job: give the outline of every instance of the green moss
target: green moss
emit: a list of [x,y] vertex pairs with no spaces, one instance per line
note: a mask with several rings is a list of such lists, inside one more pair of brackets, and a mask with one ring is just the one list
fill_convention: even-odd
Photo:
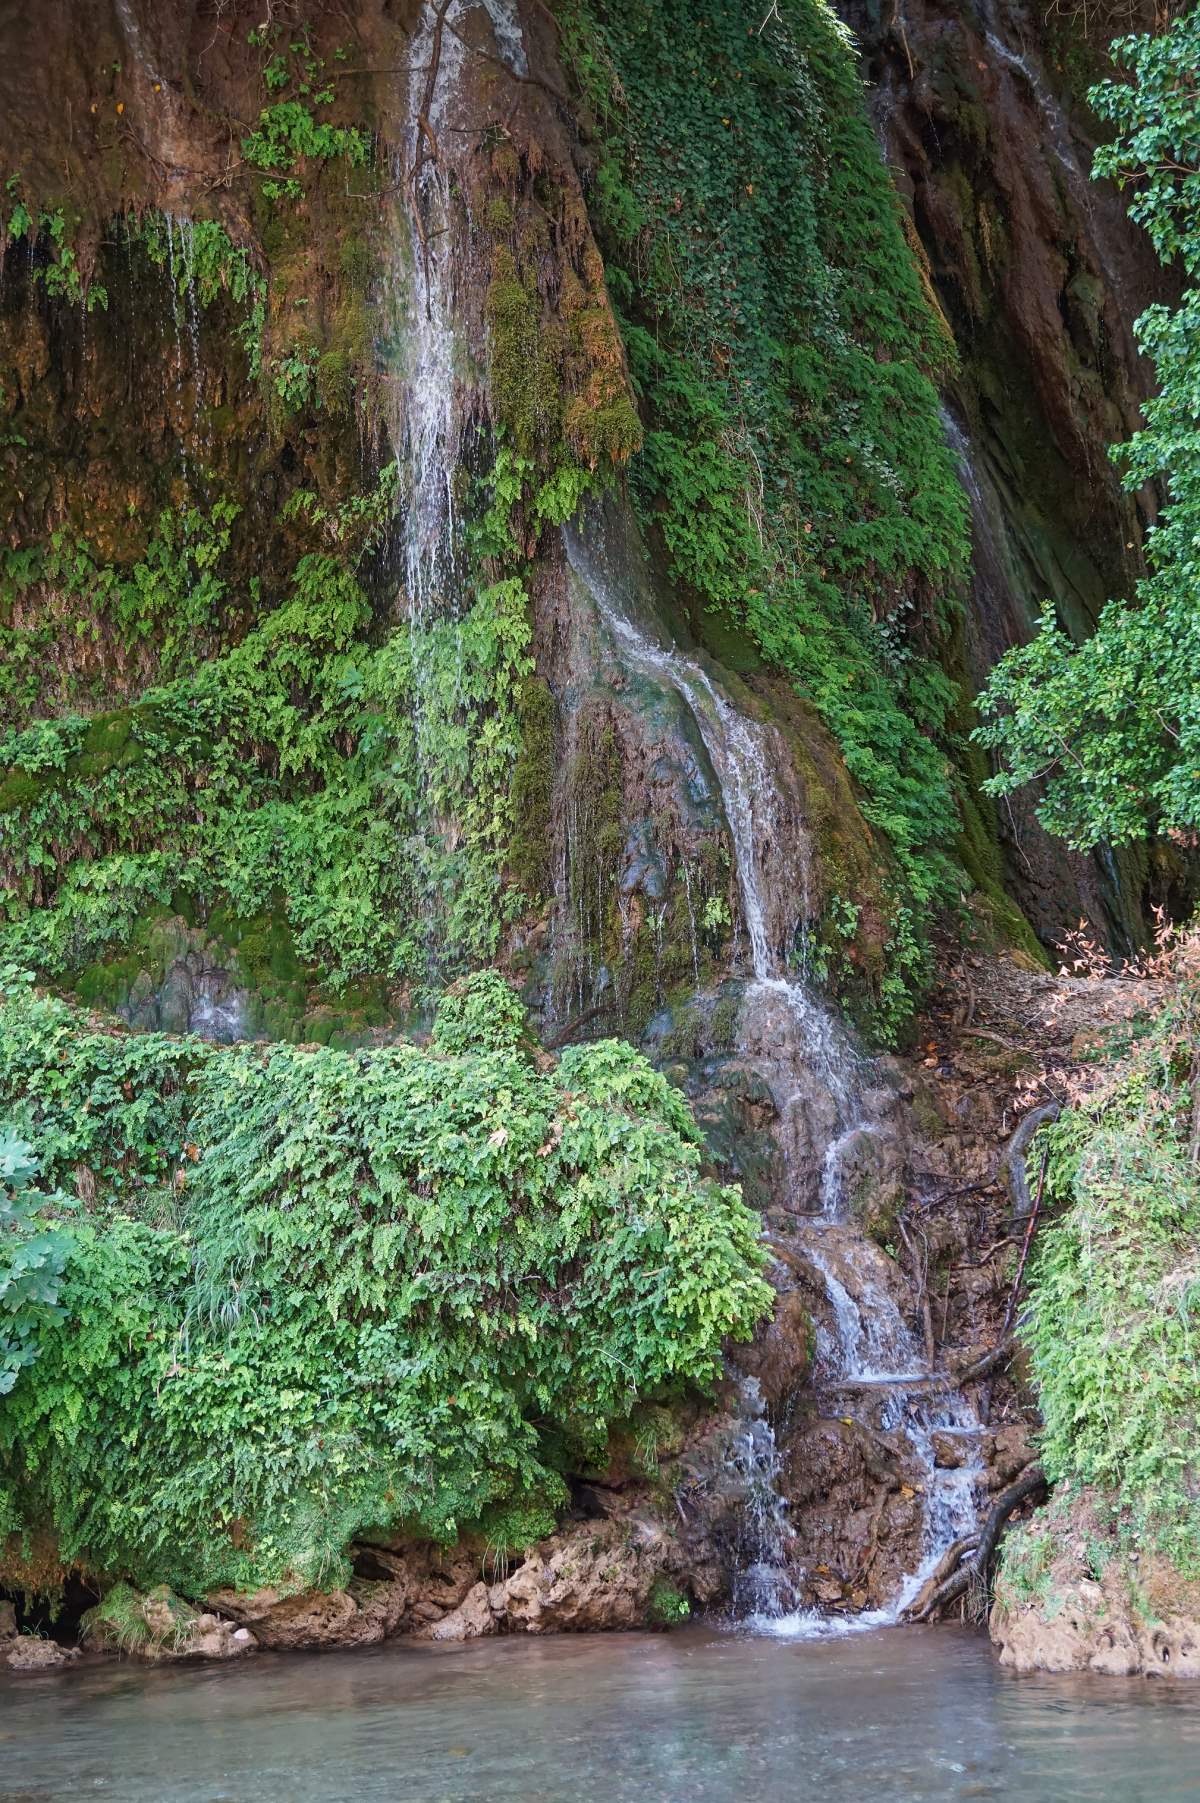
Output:
[[368,294],[375,271],[376,261],[369,239],[363,234],[351,233],[343,236],[338,248],[338,266],[352,292],[364,296]]
[[28,810],[53,785],[54,776],[29,772],[19,769],[10,769],[0,783],[0,814]]
[[493,416],[522,454],[558,441],[562,403],[560,385],[552,343],[552,326],[543,322],[541,305],[534,285],[520,280],[512,251],[498,247],[493,258],[493,273],[485,298],[485,316],[488,327],[489,383]]
[[587,465],[592,468],[607,464],[621,465],[642,446],[643,438],[641,423],[631,398],[627,393],[619,392],[601,406],[594,406],[586,395],[574,398],[566,406],[563,422],[565,437]]
[[347,353],[343,350],[332,350],[319,357],[316,368],[315,383],[319,405],[336,416],[347,413],[352,409],[354,397],[354,373]]
[[75,976],[72,983],[74,991],[85,1005],[114,1012],[127,1001],[135,983],[145,968],[141,958],[133,951],[122,957],[92,962]]
[[533,900],[549,893],[552,885],[551,854],[551,824],[558,710],[552,691],[542,678],[530,674],[521,685],[516,708],[521,746],[511,775],[514,829],[508,863],[514,878]]
[[154,1661],[165,1654],[175,1653],[188,1644],[200,1612],[165,1585],[156,1586],[143,1595],[125,1583],[118,1583],[105,1593],[100,1603],[85,1613],[80,1624],[82,1638],[87,1646],[105,1649]]

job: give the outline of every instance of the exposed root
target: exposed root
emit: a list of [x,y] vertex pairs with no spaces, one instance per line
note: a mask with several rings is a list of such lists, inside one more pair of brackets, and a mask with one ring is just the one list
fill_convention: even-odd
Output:
[[906,1620],[923,1623],[944,1612],[948,1606],[972,1590],[986,1591],[990,1563],[1000,1537],[1010,1517],[1023,1502],[1046,1489],[1046,1481],[1040,1463],[1029,1464],[1015,1481],[996,1498],[978,1538],[978,1543],[968,1557],[962,1557],[972,1537],[968,1537],[949,1549],[937,1568],[940,1572],[955,1552],[963,1562],[938,1581],[936,1571],[906,1612]]
[[1040,1126],[1059,1117],[1060,1103],[1049,1103],[1032,1110],[1024,1116],[1005,1148],[1000,1160],[999,1174],[1003,1177],[1010,1194],[1016,1215],[1024,1219],[1032,1212],[1033,1204],[1027,1177],[1025,1157],[1029,1144]]

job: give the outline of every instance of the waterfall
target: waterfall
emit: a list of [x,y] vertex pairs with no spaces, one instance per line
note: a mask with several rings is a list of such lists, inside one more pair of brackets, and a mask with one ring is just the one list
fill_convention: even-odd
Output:
[[[792,1169],[804,1162],[819,1206],[800,1233],[829,1302],[831,1327],[822,1330],[821,1381],[844,1409],[854,1385],[884,1392],[884,1410],[928,1475],[925,1539],[921,1570],[906,1580],[892,1617],[945,1545],[957,1508],[935,1477],[932,1438],[943,1415],[971,1433],[964,1403],[931,1408],[917,1397],[925,1371],[879,1267],[884,1256],[846,1224],[845,1163],[863,1139],[883,1130],[869,1100],[870,1065],[805,978],[788,970],[788,954],[803,938],[812,910],[812,845],[786,803],[779,778],[788,754],[780,732],[737,707],[700,658],[663,645],[637,614],[640,575],[628,546],[611,543],[611,516],[596,509],[564,532],[568,560],[623,668],[678,698],[692,719],[712,773],[731,843],[748,958],[738,1031],[743,1047],[758,1047],[786,1081],[780,1116],[796,1132]],[[465,363],[458,325],[454,158],[469,111],[465,81],[471,53],[457,29],[466,16],[482,9],[490,20],[496,57],[518,76],[527,72],[521,31],[510,0],[424,0],[411,37],[406,96],[409,131],[392,173],[399,201],[392,289],[399,314],[391,440],[402,471],[402,540],[407,612],[413,647],[414,721],[419,755],[427,732],[420,669],[432,629],[453,631],[463,607],[465,574],[454,486],[463,429],[458,376]],[[730,1455],[744,1498],[736,1606],[746,1619],[780,1633],[826,1632],[830,1622],[795,1610],[794,1538],[780,1486],[781,1457],[757,1384],[745,1382],[740,1393],[741,1421]],[[563,886],[564,906],[584,905]],[[956,1487],[970,1501],[969,1478]]]
[[[480,52],[523,77],[527,68],[521,29],[511,0],[423,0],[410,34],[402,109],[407,125],[405,140],[392,155],[393,253],[384,281],[384,327],[378,347],[387,378],[389,436],[398,469],[397,561],[404,574],[400,609],[408,624],[411,680],[410,715],[418,768],[425,774],[438,766],[439,732],[463,707],[463,621],[472,599],[465,542],[456,506],[456,482],[460,468],[469,360],[456,286],[462,245],[460,191],[455,166],[469,149],[478,124],[467,79],[474,54],[462,28],[473,13],[483,12],[490,22],[495,49]],[[422,895],[420,914],[431,977],[436,969],[446,888],[445,859],[457,841],[457,824],[430,784],[422,784],[416,804],[419,829],[413,840]]]
[[[777,775],[784,749],[768,727],[737,709],[698,659],[663,645],[633,615],[639,608],[641,577],[627,546],[614,545],[610,519],[594,510],[565,530],[567,561],[591,601],[623,668],[680,696],[693,718],[719,790],[734,857],[751,964],[742,1011],[743,1033],[757,1032],[773,1058],[784,1048],[794,1088],[782,1112],[823,1095],[830,1108],[820,1163],[819,1212],[798,1229],[804,1256],[825,1290],[832,1325],[818,1332],[819,1381],[844,1413],[866,1389],[882,1402],[884,1429],[903,1433],[923,1474],[924,1528],[921,1560],[887,1608],[848,1620],[795,1609],[791,1530],[779,1488],[780,1455],[756,1385],[740,1385],[743,1430],[733,1455],[747,1486],[740,1568],[733,1581],[734,1609],[755,1628],[790,1636],[825,1634],[897,1619],[951,1541],[973,1525],[978,1471],[972,1462],[951,1473],[938,1470],[933,1434],[953,1431],[975,1445],[981,1426],[965,1399],[947,1388],[929,1403],[930,1372],[889,1290],[885,1255],[849,1224],[841,1179],[844,1157],[862,1138],[883,1130],[867,1104],[869,1065],[832,1014],[801,979],[785,974],[783,949],[791,934],[772,925],[771,890],[788,849],[780,842],[784,810]],[[800,835],[800,908],[807,911],[811,890],[811,845]]]
[[[409,43],[406,141],[392,163],[393,189],[402,197],[403,217],[396,228],[402,252],[393,275],[393,304],[402,315],[405,356],[392,423],[393,450],[407,477],[404,558],[409,617],[418,627],[448,607],[453,612],[462,582],[461,542],[454,502],[454,477],[459,461],[459,416],[456,404],[456,246],[452,208],[453,148],[462,135],[462,81],[470,53],[459,32],[463,17],[475,9],[478,0],[450,0],[447,6],[424,0]],[[484,0],[499,56],[517,76],[527,71],[521,29],[509,0]]]
[[[779,787],[773,771],[783,750],[768,728],[734,708],[698,660],[659,646],[629,618],[621,603],[622,572],[610,549],[604,516],[596,514],[565,531],[568,561],[592,598],[624,667],[679,693],[691,713],[716,778],[733,849],[736,875],[749,949],[752,980],[747,990],[747,1007],[781,1006],[792,1018],[802,1040],[809,1069],[818,1074],[837,1109],[842,1130],[851,1131],[859,1087],[859,1058],[846,1033],[803,983],[783,975],[783,947],[768,929],[768,859],[783,857]],[[801,921],[787,923],[793,929],[807,918],[811,892],[812,850],[807,834],[801,831],[799,843],[788,848],[798,859]]]
[[733,1608],[739,1618],[766,1622],[782,1618],[792,1608],[793,1588],[788,1569],[788,1555],[794,1535],[780,1491],[781,1459],[775,1435],[767,1417],[760,1387],[755,1378],[743,1378],[738,1385],[742,1425],[732,1442],[727,1462],[731,1474],[744,1491],[739,1550],[740,1562],[733,1581]]

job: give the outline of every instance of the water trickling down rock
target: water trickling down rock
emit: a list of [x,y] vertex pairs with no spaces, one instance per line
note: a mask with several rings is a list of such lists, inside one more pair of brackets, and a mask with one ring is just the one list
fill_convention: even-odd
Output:
[[[807,833],[780,830],[786,813],[779,776],[787,755],[773,728],[739,711],[700,661],[659,643],[639,617],[650,612],[641,574],[623,535],[600,512],[589,512],[565,533],[568,560],[623,668],[675,692],[691,711],[718,790],[734,858],[749,958],[742,1002],[739,1049],[762,1061],[780,1098],[781,1137],[791,1193],[815,1200],[815,1211],[798,1225],[795,1244],[824,1289],[828,1319],[818,1327],[817,1382],[839,1411],[871,1417],[873,1432],[901,1436],[922,1479],[923,1521],[919,1559],[885,1607],[860,1614],[861,1625],[897,1619],[950,1543],[974,1525],[980,1424],[964,1396],[936,1384],[894,1297],[896,1270],[884,1253],[851,1224],[842,1173],[848,1153],[874,1137],[890,1135],[884,1084],[801,974],[788,975],[783,958],[811,901],[811,855]],[[780,1491],[781,1455],[757,1382],[748,1378],[739,1387],[740,1428],[726,1457],[744,1489],[732,1592],[735,1613],[757,1627],[792,1635],[829,1632],[828,1618],[795,1607],[801,1549]],[[960,1466],[943,1470],[935,1457],[934,1434],[962,1436],[966,1448]]]

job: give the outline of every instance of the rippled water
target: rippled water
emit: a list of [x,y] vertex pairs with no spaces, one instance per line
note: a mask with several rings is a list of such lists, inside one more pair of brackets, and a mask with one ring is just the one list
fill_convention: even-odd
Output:
[[130,1803],[336,1803],[509,1803],[620,1803],[627,1798],[669,1803],[896,1800],[1021,1798],[1023,1803],[1195,1799],[1200,1792],[1200,1694],[1165,1682],[1014,1676],[998,1668],[984,1639],[955,1629],[882,1631],[837,1641],[791,1644],[689,1628],[669,1635],[499,1640],[452,1648],[387,1647],[354,1653],[261,1658],[245,1666],[162,1670],[112,1666],[0,1683],[0,1800],[38,1803],[103,1795]]

